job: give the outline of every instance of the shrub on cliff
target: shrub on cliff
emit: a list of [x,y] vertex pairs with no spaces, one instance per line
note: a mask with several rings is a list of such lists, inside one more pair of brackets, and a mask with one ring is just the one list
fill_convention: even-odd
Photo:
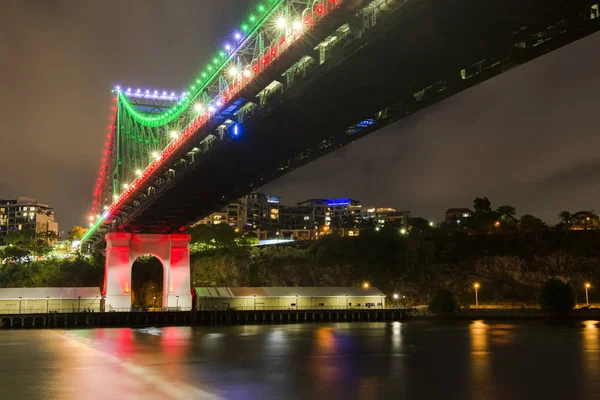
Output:
[[432,313],[445,316],[452,315],[456,314],[459,308],[458,303],[456,297],[453,292],[447,289],[439,289],[436,293],[429,305],[429,309]]
[[575,305],[575,295],[571,286],[564,282],[555,278],[552,278],[546,281],[541,290],[540,297],[540,305],[543,310],[555,315],[567,314],[570,313]]

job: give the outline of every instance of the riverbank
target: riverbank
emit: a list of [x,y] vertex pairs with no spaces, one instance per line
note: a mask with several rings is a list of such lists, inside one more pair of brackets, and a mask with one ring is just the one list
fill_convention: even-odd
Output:
[[185,326],[210,325],[243,325],[266,324],[283,324],[325,322],[362,322],[405,321],[411,318],[409,313],[401,309],[330,310],[318,309],[316,310],[256,310],[246,311],[230,310],[196,311],[135,312],[65,313],[19,314],[0,315],[0,328],[5,329],[34,328],[38,329],[49,328],[115,327]]

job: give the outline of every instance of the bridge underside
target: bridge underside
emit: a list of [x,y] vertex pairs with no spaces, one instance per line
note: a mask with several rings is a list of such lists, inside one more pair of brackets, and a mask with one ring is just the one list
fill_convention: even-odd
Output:
[[373,28],[360,33],[325,63],[315,68],[301,80],[267,102],[256,112],[243,120],[243,131],[239,138],[217,146],[202,156],[201,160],[178,170],[176,178],[139,206],[127,209],[115,219],[113,228],[139,232],[169,232],[178,230],[213,212],[229,202],[300,166],[382,127],[512,68],[599,30],[600,22],[589,16],[595,1],[577,0],[458,0],[452,1],[414,0],[394,10]]

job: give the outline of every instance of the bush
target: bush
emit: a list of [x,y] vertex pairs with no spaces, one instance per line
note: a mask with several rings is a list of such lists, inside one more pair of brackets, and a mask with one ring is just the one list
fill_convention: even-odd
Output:
[[456,297],[453,292],[447,289],[439,289],[429,305],[429,310],[433,313],[447,316],[456,314],[458,310],[458,303]]
[[542,309],[554,315],[570,313],[575,305],[575,295],[571,286],[564,282],[555,278],[552,278],[545,282],[541,290],[540,299],[540,304]]

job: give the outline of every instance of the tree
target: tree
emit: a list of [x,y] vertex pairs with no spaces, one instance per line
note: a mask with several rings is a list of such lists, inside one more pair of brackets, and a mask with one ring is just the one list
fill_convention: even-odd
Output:
[[491,212],[491,204],[490,200],[486,197],[482,198],[476,197],[473,202],[474,208],[476,214],[486,214]]
[[540,219],[532,215],[526,214],[521,217],[519,224],[519,230],[526,232],[537,232],[542,231],[547,229],[547,225]]
[[519,222],[518,221],[515,216],[516,212],[515,208],[509,205],[504,205],[499,207],[498,208],[496,212],[497,212],[499,216],[500,221],[504,224],[515,225]]
[[571,220],[573,225],[575,225],[579,228],[585,230],[593,229],[597,229],[600,223],[598,215],[593,211],[579,211],[571,216]]
[[566,211],[563,211],[559,213],[559,218],[561,219],[561,223],[567,230],[571,228],[572,224],[572,215],[570,212]]
[[433,313],[446,316],[453,315],[458,312],[458,303],[456,297],[453,292],[447,289],[443,288],[438,290],[429,305],[429,310]]
[[543,310],[554,315],[562,315],[570,313],[575,305],[575,295],[572,287],[568,284],[556,278],[551,278],[542,286],[540,297],[540,304]]
[[87,231],[87,229],[83,227],[79,226],[75,226],[69,231],[68,236],[68,240],[73,241],[81,240]]
[[409,220],[409,229],[412,235],[424,235],[431,231],[432,229],[429,221],[420,217],[416,217]]

